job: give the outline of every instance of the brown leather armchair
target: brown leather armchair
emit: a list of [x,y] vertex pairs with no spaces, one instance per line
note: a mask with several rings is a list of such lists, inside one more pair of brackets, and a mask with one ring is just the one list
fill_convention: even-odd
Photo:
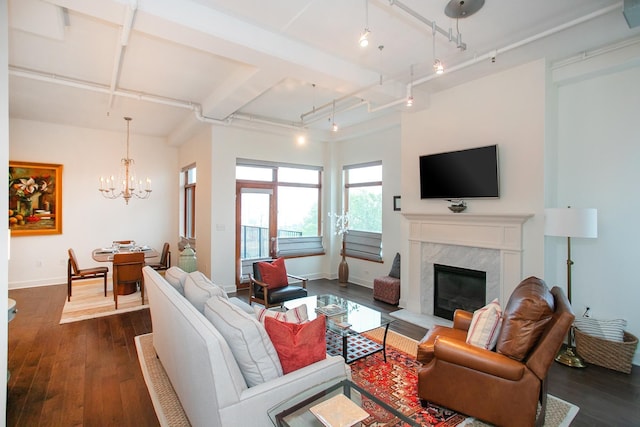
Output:
[[[418,369],[418,392],[421,399],[431,402],[499,426],[524,426],[543,425],[546,406],[546,375],[574,319],[570,303],[560,288],[555,287],[550,291],[542,280],[531,276],[519,284],[513,292],[503,313],[503,323],[495,351],[487,350],[466,343],[467,333],[473,314],[462,310],[455,311],[453,328],[437,326],[430,330],[418,347],[418,361],[424,364]],[[542,409],[536,421],[538,401]]]

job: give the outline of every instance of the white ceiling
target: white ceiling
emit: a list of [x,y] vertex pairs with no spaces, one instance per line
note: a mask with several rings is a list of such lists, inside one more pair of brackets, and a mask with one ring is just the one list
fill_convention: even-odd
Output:
[[[166,137],[172,144],[181,142],[206,122],[239,126],[267,126],[274,129],[307,129],[328,137],[335,103],[335,119],[343,136],[397,121],[398,112],[428,108],[429,94],[528,61],[544,57],[552,62],[638,36],[640,28],[629,29],[623,17],[623,1],[603,0],[488,0],[478,13],[456,22],[443,14],[448,0],[251,0],[9,0],[10,117],[120,131],[126,129],[122,116],[132,116],[132,132]],[[449,70],[439,77],[433,73],[432,27],[424,23],[424,18],[456,36],[456,24],[467,47],[464,51],[440,33],[435,36],[436,54]],[[371,42],[367,48],[359,47],[357,41],[368,20]],[[412,81],[415,106],[410,110],[402,102]],[[489,58],[497,53],[495,63]]]

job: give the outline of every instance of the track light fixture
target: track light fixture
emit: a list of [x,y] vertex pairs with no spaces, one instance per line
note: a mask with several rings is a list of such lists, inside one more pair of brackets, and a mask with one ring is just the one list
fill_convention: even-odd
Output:
[[439,59],[435,59],[434,61],[434,65],[433,65],[435,73],[438,74],[443,74],[444,72],[444,67],[442,63]]
[[368,37],[370,33],[370,32],[366,27],[361,34],[360,38],[359,39],[359,45],[364,48],[365,47],[367,47],[369,43]]
[[434,21],[432,24],[432,42],[433,60],[433,64],[434,70],[436,74],[443,74],[444,72],[444,67],[442,62],[437,58],[436,53],[436,40],[435,42],[436,34],[436,24]]
[[368,38],[370,33],[368,22],[368,0],[365,0],[365,26],[363,31],[360,36],[359,41],[359,45],[364,48],[368,46],[369,42]]
[[407,89],[407,95],[406,106],[408,107],[412,107],[413,105],[414,99],[412,95],[413,79],[413,63],[410,67],[410,83]]
[[337,132],[338,130],[338,126],[335,122],[335,100],[333,100],[332,114],[331,123],[332,121],[331,131],[333,132]]

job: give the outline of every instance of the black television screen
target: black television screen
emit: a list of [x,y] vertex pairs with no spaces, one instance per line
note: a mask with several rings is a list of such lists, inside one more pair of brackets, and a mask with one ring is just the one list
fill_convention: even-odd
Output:
[[420,156],[420,186],[422,199],[452,199],[475,198],[499,198],[499,181],[497,145],[484,147]]

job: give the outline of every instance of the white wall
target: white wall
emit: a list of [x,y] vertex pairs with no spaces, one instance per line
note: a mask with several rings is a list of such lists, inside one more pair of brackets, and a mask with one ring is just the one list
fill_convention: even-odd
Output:
[[[638,196],[640,148],[638,113],[640,109],[640,67],[637,63],[638,54],[631,63],[616,63],[618,52],[598,59],[601,63],[606,62],[610,68],[606,70],[599,69],[597,65],[588,61],[575,65],[570,79],[571,69],[556,73],[558,87],[557,141],[550,146],[557,163],[557,180],[556,197],[548,207],[586,207],[598,209],[598,239],[571,239],[571,257],[575,264],[572,269],[572,304],[577,315],[582,315],[586,306],[591,308],[591,316],[597,318],[622,318],[628,321],[628,331],[636,336],[640,335],[640,312],[637,305],[640,300],[640,280],[637,271],[640,228],[637,224],[640,201]],[[566,287],[566,238],[547,237],[546,247],[557,249],[547,253],[548,280]],[[640,357],[637,352],[633,363],[640,364]]]
[[[382,198],[383,202],[382,222],[383,234],[383,263],[379,263],[351,258],[347,258],[349,269],[349,282],[355,283],[372,288],[374,278],[388,274],[395,255],[402,248],[401,225],[403,219],[400,212],[393,210],[393,195],[401,195],[400,132],[400,126],[394,127],[368,135],[348,140],[329,143],[334,144],[335,168],[334,212],[341,213],[343,204],[343,194],[342,169],[344,165],[349,165],[382,160],[383,178]],[[332,255],[330,263],[330,277],[336,278],[340,259],[339,252],[341,245],[341,239],[334,239]]]
[[[448,213],[448,202],[443,200],[420,200],[419,155],[497,144],[499,155],[500,181],[500,199],[468,200],[466,213],[528,213],[536,215],[524,224],[523,278],[532,275],[544,277],[543,252],[545,101],[545,61],[539,60],[431,95],[430,107],[426,110],[402,116],[402,211],[410,213]],[[508,296],[517,283],[504,290]],[[409,238],[405,232],[404,242]]]
[[[212,209],[210,196],[212,187],[211,130],[211,126],[203,126],[202,130],[179,148],[179,170],[192,164],[196,163],[196,222],[195,226],[196,236],[196,254],[198,270],[210,277],[212,269],[211,265]],[[179,206],[183,205],[184,199],[181,194]],[[176,265],[180,254],[176,249]],[[185,220],[181,217],[180,221]]]
[[110,132],[31,121],[12,119],[9,124],[11,143],[9,149],[9,160],[63,164],[62,193],[62,234],[41,236],[15,236],[11,238],[11,259],[9,263],[9,287],[13,288],[66,283],[67,261],[67,248],[74,248],[81,268],[97,264],[91,258],[92,249],[110,244],[112,240],[131,239],[160,249],[165,240],[175,249],[178,239],[178,208],[176,203],[178,192],[175,183],[177,175],[177,148],[167,147],[163,139],[134,134],[135,119],[132,125],[130,156],[135,160],[138,176],[151,178],[153,192],[148,200],[131,199],[127,206],[123,199],[112,200],[104,199],[98,190],[100,175],[117,174],[120,160],[126,153],[126,132]]
[[[0,164],[8,164],[9,128],[8,99],[8,13],[6,0],[0,0]],[[0,305],[3,313],[7,311],[8,271],[6,267],[7,253],[8,248],[2,243],[7,240],[8,231],[3,227],[0,233],[0,263],[4,268],[0,268],[0,289],[1,301]],[[0,378],[5,378],[7,369],[7,346],[8,334],[7,323],[3,322],[0,326]],[[0,180],[0,210],[8,212],[8,176],[4,174]],[[0,420],[6,420],[6,407],[7,387],[2,387],[0,391]]]

